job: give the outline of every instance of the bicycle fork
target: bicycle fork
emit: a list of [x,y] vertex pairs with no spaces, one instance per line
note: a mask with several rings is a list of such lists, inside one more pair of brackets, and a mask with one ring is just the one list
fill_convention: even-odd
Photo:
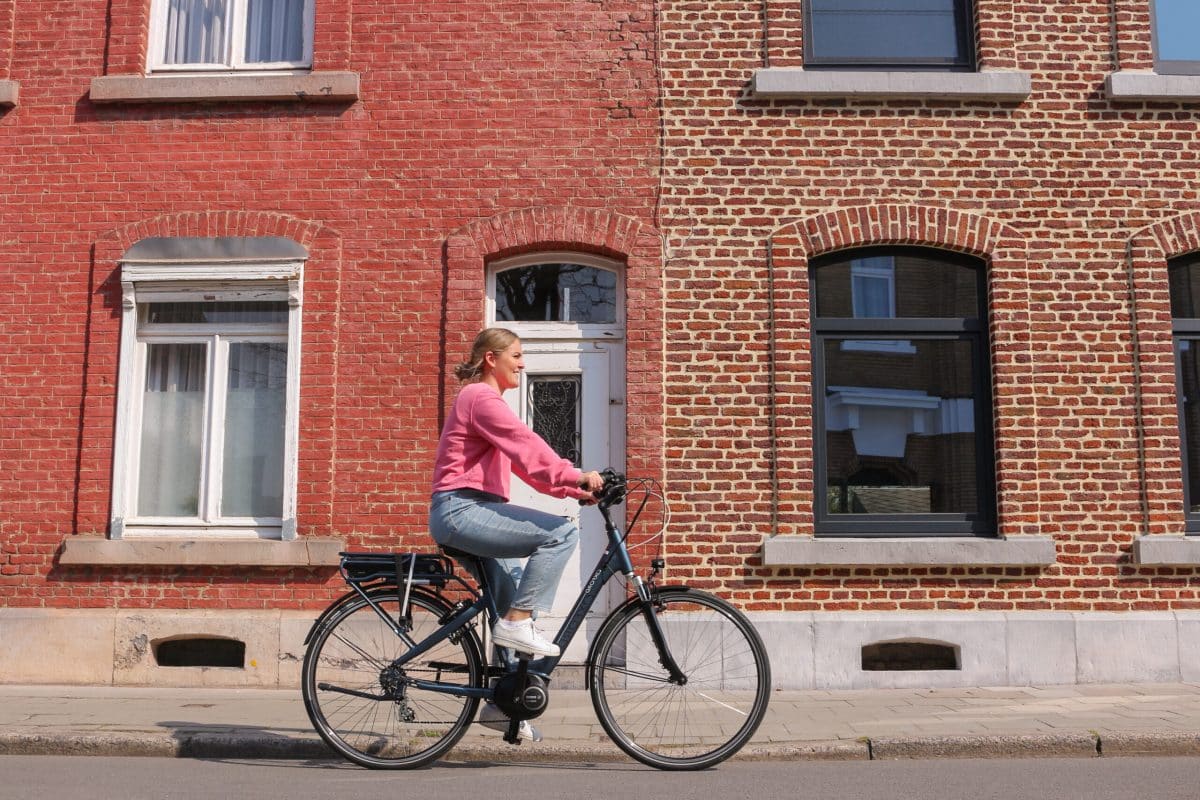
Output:
[[678,665],[673,656],[668,645],[656,612],[653,591],[653,582],[648,584],[635,574],[631,573],[628,578],[633,584],[640,603],[641,611],[649,632],[658,652],[660,663],[669,674],[669,682],[682,686],[687,684],[687,677]]

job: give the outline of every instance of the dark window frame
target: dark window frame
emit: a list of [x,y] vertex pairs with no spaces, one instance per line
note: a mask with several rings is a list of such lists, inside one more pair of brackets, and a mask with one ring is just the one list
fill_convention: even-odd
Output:
[[954,0],[956,15],[956,42],[960,56],[956,59],[934,58],[929,57],[905,59],[874,57],[865,55],[852,58],[821,57],[816,54],[814,47],[814,33],[811,0],[803,0],[802,7],[804,38],[804,69],[843,70],[908,70],[962,72],[977,72],[975,21],[973,0]]
[[[1180,453],[1183,487],[1183,501],[1185,516],[1185,534],[1200,534],[1200,511],[1191,511],[1193,504],[1200,505],[1200,498],[1192,499],[1186,416],[1182,349],[1181,342],[1190,341],[1200,345],[1200,317],[1185,317],[1176,315],[1175,282],[1169,281],[1172,311],[1172,343],[1175,377],[1177,422],[1180,440]],[[1192,265],[1200,264],[1200,253],[1192,253],[1168,260],[1168,274],[1179,269],[1186,269]]]
[[[890,246],[847,249],[813,259],[809,265],[810,305],[812,312],[814,487],[814,517],[816,535],[878,538],[960,536],[993,537],[997,536],[994,449],[994,420],[991,386],[991,367],[987,307],[987,266],[983,259],[930,247]],[[824,505],[828,486],[825,408],[825,343],[827,339],[906,339],[912,341],[970,341],[973,365],[972,386],[974,408],[977,511],[971,513],[887,514],[830,513]],[[819,307],[817,272],[824,267],[853,259],[881,255],[912,255],[978,270],[977,314],[976,318],[839,318],[815,316]]]

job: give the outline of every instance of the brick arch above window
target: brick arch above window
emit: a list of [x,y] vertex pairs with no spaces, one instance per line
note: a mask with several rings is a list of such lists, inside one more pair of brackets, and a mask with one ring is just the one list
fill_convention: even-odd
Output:
[[213,211],[209,212],[177,212],[134,222],[111,231],[97,240],[97,261],[116,260],[134,244],[145,239],[163,237],[254,237],[277,236],[286,237],[311,250],[325,228],[320,223],[277,213],[246,211]]
[[800,248],[807,257],[851,247],[878,245],[910,245],[939,247],[983,257],[987,260],[1024,258],[1024,243],[1022,235],[1006,223],[973,213],[937,207],[892,204],[849,207],[806,218],[780,228],[770,236],[775,245],[789,244]]
[[813,474],[809,466],[813,463],[811,322],[808,259],[843,249],[888,245],[931,247],[969,254],[984,260],[988,269],[988,301],[994,419],[998,420],[995,437],[998,536],[1037,534],[1037,457],[1027,444],[1036,438],[1038,409],[1034,378],[1034,352],[1026,239],[1008,223],[976,213],[941,207],[899,204],[883,204],[839,209],[797,220],[774,231],[769,237],[769,262],[774,288],[773,338],[776,342],[775,389],[777,408],[776,439],[779,443],[780,509],[796,509],[780,516],[779,533],[812,535]]
[[591,252],[602,252],[619,257],[637,256],[640,248],[653,243],[641,239],[658,239],[658,233],[634,218],[603,209],[566,207],[536,207],[512,211],[477,220],[453,233],[447,239],[451,260],[478,258],[492,259],[540,249],[578,249]]

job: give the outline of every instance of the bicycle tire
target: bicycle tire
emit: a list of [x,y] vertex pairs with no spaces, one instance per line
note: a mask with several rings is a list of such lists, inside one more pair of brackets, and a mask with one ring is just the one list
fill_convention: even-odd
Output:
[[613,612],[599,630],[588,666],[588,683],[593,705],[603,728],[618,747],[637,761],[663,770],[698,770],[713,766],[732,756],[752,737],[766,713],[771,685],[769,661],[760,637],[746,617],[726,601],[698,590],[681,587],[659,590],[652,599],[671,654],[688,679],[684,686],[670,683],[644,618],[641,603],[635,598]]
[[[430,763],[445,754],[461,739],[474,719],[480,700],[402,686],[403,692],[389,690],[384,684],[400,685],[404,676],[469,686],[483,686],[485,671],[478,637],[468,628],[434,646],[431,650],[396,672],[389,665],[411,646],[399,638],[364,599],[352,596],[314,635],[307,650],[302,668],[302,689],[306,710],[317,732],[330,747],[350,761],[373,769],[411,769]],[[439,621],[451,607],[433,595],[414,590],[409,599],[412,617],[411,642],[418,642],[442,626]],[[373,591],[370,598],[396,620],[402,599],[396,589]]]

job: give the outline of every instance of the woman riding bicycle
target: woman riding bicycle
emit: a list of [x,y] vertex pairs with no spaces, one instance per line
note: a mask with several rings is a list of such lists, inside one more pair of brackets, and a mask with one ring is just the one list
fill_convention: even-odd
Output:
[[[548,611],[565,566],[578,541],[578,529],[570,519],[508,503],[512,472],[541,493],[590,501],[604,483],[598,471],[584,472],[556,454],[545,441],[521,421],[502,399],[502,393],[517,386],[524,366],[520,339],[506,328],[489,328],[477,334],[469,358],[455,368],[455,376],[463,383],[441,432],[433,477],[430,531],[437,544],[480,556],[501,616],[491,631],[493,644],[526,653],[558,657],[559,647],[543,638],[533,626],[534,611]],[[529,558],[523,570],[518,559]]]

